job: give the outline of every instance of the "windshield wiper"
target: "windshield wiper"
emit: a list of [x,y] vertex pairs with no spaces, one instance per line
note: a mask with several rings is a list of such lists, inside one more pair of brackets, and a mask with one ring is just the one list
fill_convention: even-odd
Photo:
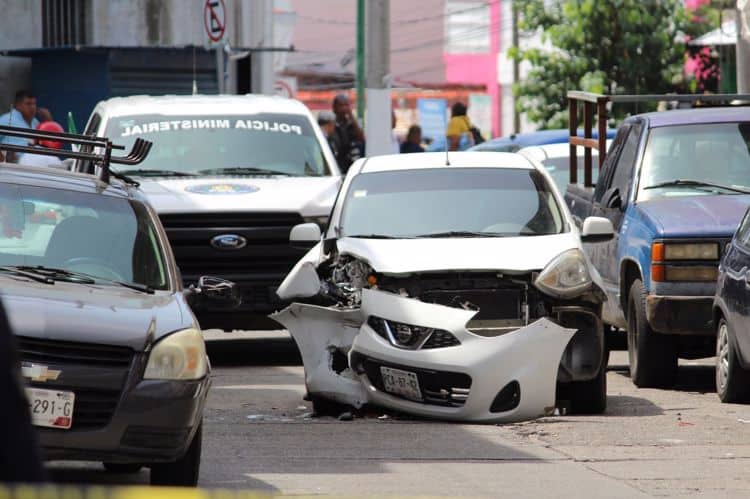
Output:
[[48,284],[54,284],[54,280],[48,276],[41,274],[21,269],[21,268],[13,266],[0,266],[0,271],[5,272],[11,273],[31,279],[37,282]]
[[126,176],[130,175],[135,176],[142,176],[179,177],[195,177],[196,175],[192,173],[182,172],[173,170],[155,169],[133,169],[129,170],[115,171],[111,173]]
[[393,236],[381,234],[362,234],[348,235],[348,233],[345,237],[357,238],[374,239],[409,239],[414,237],[412,236]]
[[29,266],[21,265],[9,267],[20,272],[30,273],[45,277],[46,279],[66,281],[87,284],[94,284],[95,282],[94,278],[88,275],[70,271],[63,269],[40,266]]
[[647,186],[643,188],[645,190],[658,188],[679,186],[694,187],[698,188],[703,187],[709,187],[721,189],[744,194],[750,194],[750,190],[732,186],[728,186],[720,184],[709,182],[684,179],[674,179],[676,180],[667,181]]
[[228,167],[224,168],[205,169],[198,171],[199,174],[208,175],[272,175],[293,176],[292,174],[285,172],[273,170],[254,167]]
[[462,237],[504,237],[508,234],[487,232],[465,231],[446,231],[444,232],[437,232],[417,235],[413,237],[420,238],[439,238]]
[[84,284],[95,284],[98,280],[143,292],[153,294],[154,290],[149,286],[141,284],[125,282],[101,277],[85,273],[72,271],[64,269],[42,266],[13,266],[11,267],[2,267],[0,270],[9,269],[21,275],[29,274],[28,277],[45,278],[43,282],[59,280]]

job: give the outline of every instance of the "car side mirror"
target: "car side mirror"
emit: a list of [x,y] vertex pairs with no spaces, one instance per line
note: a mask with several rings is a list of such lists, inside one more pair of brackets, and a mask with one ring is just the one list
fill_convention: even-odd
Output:
[[320,228],[316,223],[305,223],[294,226],[291,231],[289,239],[291,246],[300,249],[309,249],[319,243],[322,235]]
[[619,188],[615,187],[612,187],[605,192],[602,200],[602,204],[609,209],[622,209],[622,199],[620,193]]
[[582,242],[590,243],[605,242],[611,240],[614,236],[614,228],[611,221],[609,219],[601,217],[588,217],[584,220],[581,232],[581,238]]
[[207,276],[200,276],[197,286],[192,285],[185,291],[191,306],[196,309],[206,308],[205,307],[230,309],[238,307],[242,302],[239,290],[234,282],[222,278]]

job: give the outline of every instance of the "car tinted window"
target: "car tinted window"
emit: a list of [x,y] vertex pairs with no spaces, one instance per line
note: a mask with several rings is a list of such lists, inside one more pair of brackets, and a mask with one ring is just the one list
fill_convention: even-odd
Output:
[[167,270],[162,249],[146,208],[140,203],[122,198],[37,187],[0,184],[0,266],[40,265],[89,274],[96,277],[146,285],[158,289],[168,289]]
[[190,115],[170,116],[154,114],[111,118],[106,125],[105,135],[128,149],[137,137],[152,141],[153,147],[147,159],[139,165],[138,169],[172,170],[182,173],[216,175],[205,171],[226,168],[258,168],[295,176],[314,176],[331,175],[310,119],[303,115],[268,113],[249,115]]
[[631,125],[625,122],[619,129],[609,148],[600,172],[600,177],[607,180],[602,182],[597,182],[594,193],[594,201],[600,202],[607,189],[613,174],[614,167],[617,163],[620,153],[630,131]]
[[750,123],[715,123],[664,127],[651,129],[644,153],[639,184],[638,200],[644,200],[663,197],[704,195],[716,192],[696,186],[668,186],[653,188],[657,184],[680,179],[707,182],[750,189]]
[[347,193],[343,210],[341,228],[344,236],[377,234],[396,237],[455,231],[495,233],[509,236],[555,234],[565,231],[564,219],[553,194],[552,188],[538,171],[525,169],[448,168],[370,173],[362,174],[354,178]]

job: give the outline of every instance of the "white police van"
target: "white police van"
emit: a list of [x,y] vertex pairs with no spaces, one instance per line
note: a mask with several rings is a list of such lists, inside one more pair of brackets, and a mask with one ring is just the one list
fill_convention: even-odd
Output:
[[185,284],[195,283],[200,275],[210,274],[234,281],[239,288],[245,305],[230,312],[218,309],[198,312],[198,318],[203,328],[240,329],[263,326],[262,317],[281,306],[275,289],[305,251],[289,246],[289,234],[292,227],[305,221],[325,224],[341,182],[340,171],[323,135],[307,107],[297,100],[257,95],[218,95],[214,96],[136,96],[111,99],[98,103],[89,119],[84,133],[110,137],[114,142],[128,146],[138,137],[154,142],[149,157],[136,168],[120,168],[118,172],[138,181],[142,190],[159,215],[166,230]]

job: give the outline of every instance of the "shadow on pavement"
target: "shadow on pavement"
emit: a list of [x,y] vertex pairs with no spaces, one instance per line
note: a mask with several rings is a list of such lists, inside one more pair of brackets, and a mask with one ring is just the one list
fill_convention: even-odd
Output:
[[302,361],[298,350],[293,340],[289,338],[259,338],[255,339],[247,339],[212,341],[206,342],[207,352],[212,366],[221,367],[248,366],[277,366],[302,365]]
[[661,407],[658,406],[649,400],[644,398],[621,395],[608,395],[607,409],[604,415],[609,416],[652,416],[661,415],[664,413]]
[[[706,393],[716,392],[714,365],[680,365],[678,369],[676,385],[668,389],[676,391]],[[616,373],[626,378],[630,378],[629,367],[626,365],[608,365],[608,371]]]

